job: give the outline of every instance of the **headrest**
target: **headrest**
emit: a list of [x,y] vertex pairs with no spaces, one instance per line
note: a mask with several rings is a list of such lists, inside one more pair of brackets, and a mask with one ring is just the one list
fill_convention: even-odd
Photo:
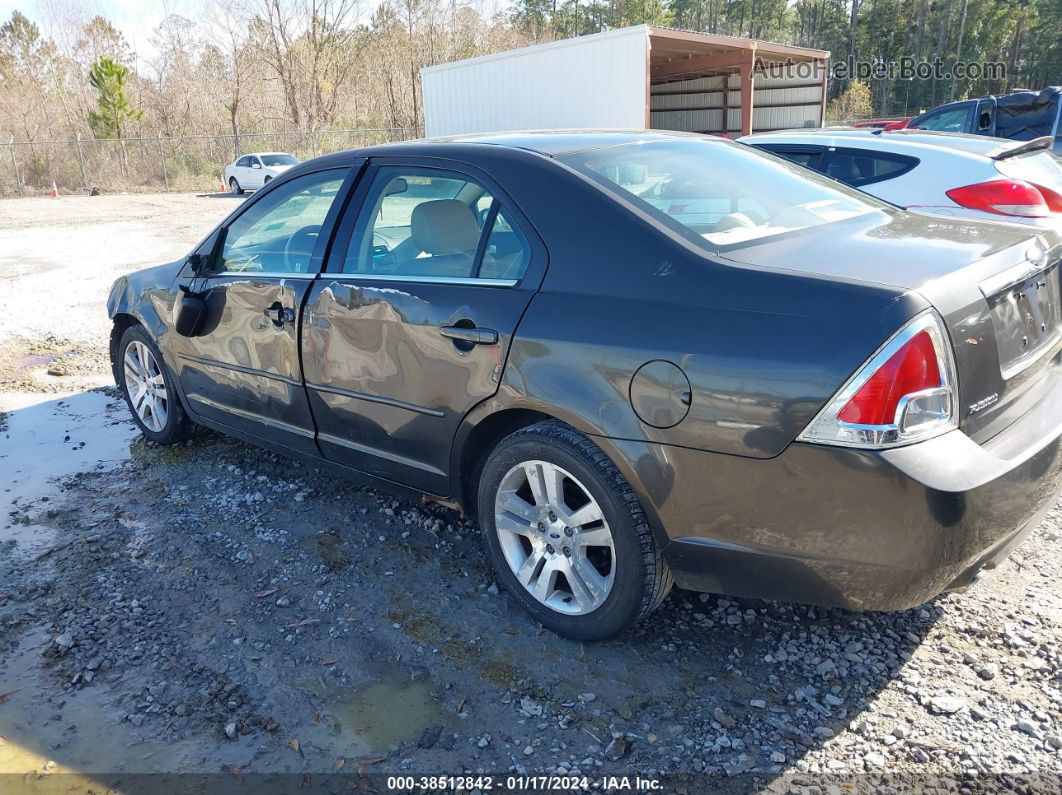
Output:
[[431,255],[445,255],[467,252],[476,249],[481,234],[473,212],[469,206],[455,199],[446,199],[423,202],[414,208],[411,218],[411,236],[416,246],[422,251]]

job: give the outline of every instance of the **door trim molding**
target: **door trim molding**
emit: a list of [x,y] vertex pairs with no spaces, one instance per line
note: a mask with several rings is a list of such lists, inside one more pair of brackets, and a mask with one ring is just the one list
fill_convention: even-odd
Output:
[[218,403],[195,392],[190,392],[185,394],[189,401],[200,403],[217,411],[244,419],[264,426],[283,431],[308,439],[313,439],[315,435],[313,431],[307,430],[261,414]]
[[[378,403],[430,416],[441,418],[445,416],[446,412],[395,399],[331,386],[306,382],[307,388],[320,392],[328,393],[365,401]],[[359,445],[356,449],[362,449]]]
[[340,437],[329,434],[318,432],[317,441],[326,443],[363,453],[374,458],[382,459],[443,478],[447,476],[445,472],[435,467],[420,461],[395,454],[381,449],[368,446]]
[[180,352],[176,355],[182,359],[209,366],[267,378],[280,381],[292,386],[302,387],[300,380],[274,373],[241,365],[232,364]]

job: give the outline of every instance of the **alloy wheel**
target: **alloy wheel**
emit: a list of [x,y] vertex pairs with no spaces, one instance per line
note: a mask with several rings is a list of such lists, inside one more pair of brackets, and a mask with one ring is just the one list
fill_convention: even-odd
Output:
[[600,506],[584,485],[569,472],[550,462],[532,459],[516,465],[502,478],[495,500],[495,527],[503,555],[520,584],[538,601],[557,612],[570,615],[582,615],[598,609],[609,597],[615,578],[615,550],[612,534]]
[[125,385],[131,405],[138,418],[150,431],[158,433],[165,427],[168,415],[168,396],[164,376],[158,363],[149,347],[141,341],[133,340],[126,348],[124,358]]
[[240,190],[237,180],[234,177],[229,180],[230,193],[237,194],[241,191]]

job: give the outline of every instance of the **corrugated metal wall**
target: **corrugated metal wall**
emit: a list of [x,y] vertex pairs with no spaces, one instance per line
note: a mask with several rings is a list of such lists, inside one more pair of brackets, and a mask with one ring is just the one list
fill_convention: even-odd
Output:
[[[741,111],[740,78],[736,73],[728,76],[706,77],[654,85],[651,89],[651,126],[655,128],[721,134],[724,130],[724,89],[726,100],[726,130],[733,136],[741,131]],[[754,92],[753,132],[819,125],[822,99],[821,77],[824,66],[819,63],[812,76],[782,77],[761,76],[756,78]]]
[[511,130],[582,128],[644,128],[648,34],[644,25],[575,39],[555,42],[427,68],[421,70],[426,134],[432,136]]

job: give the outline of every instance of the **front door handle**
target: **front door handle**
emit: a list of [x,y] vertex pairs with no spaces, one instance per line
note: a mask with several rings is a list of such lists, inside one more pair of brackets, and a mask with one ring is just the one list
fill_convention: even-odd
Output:
[[270,318],[275,326],[280,327],[285,323],[294,323],[295,319],[295,313],[292,308],[282,306],[279,302],[275,302],[273,305],[263,310],[263,313]]
[[498,341],[498,332],[492,329],[458,326],[445,326],[440,328],[440,332],[443,336],[451,339],[476,345],[495,345]]

